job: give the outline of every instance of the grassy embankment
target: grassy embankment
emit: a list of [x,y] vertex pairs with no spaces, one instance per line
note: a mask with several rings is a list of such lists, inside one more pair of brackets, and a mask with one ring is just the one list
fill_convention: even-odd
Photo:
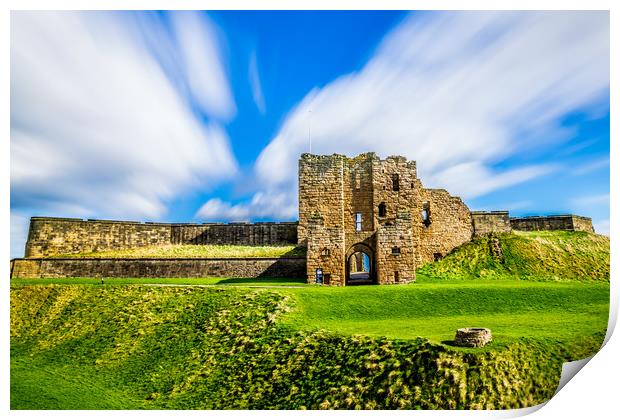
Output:
[[399,340],[339,334],[323,330],[301,331],[275,322],[292,302],[279,291],[188,287],[111,286],[107,287],[58,286],[28,287],[16,286],[11,289],[11,331],[12,337],[11,408],[410,408],[513,408],[541,403],[553,395],[565,354],[547,343],[523,339],[499,350],[459,351],[421,339]]
[[260,257],[264,258],[275,257],[304,257],[307,249],[293,245],[254,246],[236,245],[164,245],[162,246],[155,246],[116,250],[79,253],[65,254],[53,256],[51,258],[134,258],[138,259],[145,258],[247,258]]
[[[74,286],[22,287],[13,282],[11,302],[12,366],[12,407],[85,408],[182,407],[320,407],[429,408],[516,407],[542,402],[553,394],[561,363],[590,355],[599,348],[607,323],[609,292],[609,239],[587,234],[556,232],[500,236],[504,251],[504,263],[490,256],[487,240],[479,239],[457,250],[442,261],[419,269],[418,283],[406,286],[333,288],[280,288],[260,293],[246,289],[198,288],[151,287],[103,285],[89,288]],[[449,346],[456,327],[485,325],[493,330],[495,341],[484,349],[464,350]],[[283,303],[291,309],[259,328],[251,316],[272,320]],[[79,393],[81,377],[101,396]],[[187,284],[205,280],[169,279]],[[135,280],[116,279],[119,284]],[[360,333],[371,338],[351,337]],[[62,279],[48,282],[75,282]],[[216,327],[207,327],[220,318]]]
[[540,232],[519,232],[497,235],[503,249],[503,260],[493,256],[490,250],[490,239],[486,237],[476,239],[458,248],[439,262],[426,265],[418,270],[418,274],[426,277],[452,279],[491,278],[502,278],[509,277],[524,280],[561,281],[569,279],[584,281],[610,281],[610,242],[608,237],[584,232],[550,231]]

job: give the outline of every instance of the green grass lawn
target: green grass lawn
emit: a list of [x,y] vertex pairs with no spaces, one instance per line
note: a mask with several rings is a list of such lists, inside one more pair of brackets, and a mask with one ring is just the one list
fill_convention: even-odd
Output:
[[[582,332],[571,322],[563,322],[559,329],[572,330],[573,337],[558,330],[553,337],[507,339],[501,333],[497,343],[482,349],[465,350],[423,339],[373,337],[373,326],[367,316],[384,317],[391,312],[401,326],[384,324],[385,332],[400,337],[406,322],[440,335],[442,309],[424,308],[428,299],[435,297],[442,306],[451,296],[442,297],[446,284],[424,284],[405,286],[331,288],[342,292],[330,301],[327,287],[255,289],[227,287],[116,285],[105,286],[61,285],[11,286],[11,409],[143,408],[206,409],[239,408],[388,408],[515,408],[538,404],[549,399],[557,386],[562,362],[593,353],[600,344],[600,325],[584,323]],[[456,310],[460,322],[470,322],[469,312],[478,308],[483,315],[502,307],[528,315],[527,304],[535,310],[559,299],[571,306],[576,300],[569,284],[555,284],[553,291],[533,282],[522,286],[538,296],[540,303],[518,299],[504,307],[502,293],[478,302],[466,298],[477,289],[469,284],[460,290],[464,296],[442,312]],[[581,294],[584,303],[599,304],[606,294],[592,286]],[[343,325],[320,322],[321,315],[334,316],[340,312],[345,313]],[[388,304],[368,298],[374,288]],[[500,292],[511,290],[513,285],[497,285]],[[515,323],[525,322],[526,316],[514,318]],[[307,298],[305,292],[313,292],[316,301]],[[321,308],[325,303],[336,305],[331,309]],[[543,323],[541,329],[550,331],[550,326]],[[417,320],[414,311],[425,315]],[[556,321],[567,318],[559,313]]]
[[16,410],[24,409],[31,410],[45,409],[50,410],[97,410],[110,409],[119,410],[148,408],[144,400],[133,394],[132,389],[112,380],[109,375],[102,375],[90,366],[84,364],[78,365],[64,361],[50,360],[39,355],[20,355],[15,357],[12,353],[10,369],[10,385],[11,409]]
[[491,328],[494,336],[492,348],[528,338],[579,346],[584,343],[583,355],[590,351],[592,336],[603,337],[606,329],[609,307],[609,284],[600,282],[516,280],[510,277],[495,279],[435,279],[420,275],[417,282],[409,285],[336,287],[309,285],[302,279],[183,278],[158,278],[154,279],[112,278],[101,280],[89,278],[79,279],[12,279],[11,284],[15,286],[32,285],[72,284],[98,287],[157,284],[168,285],[206,285],[216,287],[273,287],[279,293],[292,298],[292,311],[280,318],[282,324],[298,330],[325,329],[344,334],[357,334],[405,339],[423,337],[435,342],[449,344],[457,328],[479,326]]
[[345,334],[361,334],[409,339],[417,337],[424,337],[436,342],[448,344],[453,340],[456,329],[464,327],[490,327],[494,337],[493,347],[502,346],[526,338],[530,338],[567,345],[585,346],[581,354],[589,354],[593,337],[600,341],[605,334],[609,311],[609,285],[604,283],[523,281],[511,279],[455,281],[441,281],[422,278],[418,283],[408,285],[379,287],[363,286],[335,289],[326,287],[280,291],[294,298],[295,304],[292,311],[283,318],[283,322],[297,329],[323,328]]
[[236,245],[162,245],[118,250],[65,254],[52,256],[51,258],[137,258],[218,258],[287,257],[303,257],[307,254],[305,248],[292,245],[256,246]]

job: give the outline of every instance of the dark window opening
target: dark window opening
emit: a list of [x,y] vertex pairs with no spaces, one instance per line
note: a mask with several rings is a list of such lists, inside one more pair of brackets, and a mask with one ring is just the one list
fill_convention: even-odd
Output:
[[323,284],[328,285],[330,284],[331,279],[331,275],[326,273],[326,274],[323,275]]
[[413,190],[414,186],[414,183],[411,183],[411,187]]
[[400,272],[396,271],[394,273],[394,279],[395,283],[399,283],[399,273]]
[[392,247],[392,254],[395,255],[400,255],[401,251],[400,247]]
[[436,262],[441,260],[443,256],[441,253],[434,253],[434,261],[436,261]]
[[356,213],[355,216],[355,221],[356,231],[362,231],[362,214],[360,213]]
[[384,204],[383,202],[379,204],[378,209],[378,213],[379,217],[385,217],[387,213],[387,209],[385,203]]
[[392,183],[393,191],[399,191],[399,174],[392,174]]
[[426,201],[424,204],[423,202],[422,219],[423,223],[425,227],[429,227],[431,223],[430,216],[430,204]]

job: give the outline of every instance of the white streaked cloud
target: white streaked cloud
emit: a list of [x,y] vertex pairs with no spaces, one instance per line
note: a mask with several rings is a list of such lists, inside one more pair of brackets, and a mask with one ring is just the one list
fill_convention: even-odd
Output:
[[[559,144],[574,133],[561,127],[559,121],[566,113],[591,106],[600,113],[600,101],[607,97],[609,86],[609,14],[605,12],[561,12],[437,12],[412,15],[386,37],[374,55],[360,71],[342,76],[323,87],[311,90],[289,114],[278,132],[256,160],[255,171],[265,196],[277,196],[281,191],[296,191],[297,160],[300,154],[309,150],[308,131],[312,132],[312,153],[324,154],[339,153],[354,155],[367,151],[376,151],[380,156],[403,155],[418,162],[418,172],[426,186],[448,188],[453,194],[473,198],[551,173],[558,167],[553,164],[514,166],[496,165],[522,152]],[[288,204],[296,204],[292,195]]]
[[266,106],[259,75],[258,68],[256,52],[255,51],[250,55],[249,74],[249,80],[251,88],[253,99],[256,106],[262,115],[266,112]]
[[610,194],[598,194],[594,195],[590,195],[586,196],[576,197],[571,200],[571,205],[581,208],[586,208],[591,206],[595,206],[604,205],[609,206],[610,198]]
[[230,119],[236,113],[236,108],[229,85],[228,79],[222,64],[221,53],[217,46],[217,35],[215,29],[207,17],[191,11],[177,11],[171,14],[171,21],[184,65],[184,69],[190,90],[192,96],[207,114],[226,120]]
[[[234,105],[218,50],[218,43],[209,22],[192,13],[172,14],[172,33],[165,32],[153,19],[143,19],[131,13],[83,12],[13,12],[11,18],[11,207],[18,214],[34,209],[39,213],[78,217],[94,216],[140,218],[161,218],[167,213],[166,202],[191,188],[212,186],[233,176],[238,170],[226,133],[217,121],[234,115]],[[182,64],[178,65],[172,50],[181,50]],[[196,103],[210,118],[194,114]],[[173,73],[179,80],[170,80]]]
[[257,192],[248,203],[232,205],[217,198],[208,200],[196,213],[196,217],[206,220],[221,221],[249,221],[256,218],[271,217],[278,219],[291,219],[297,217],[297,205],[291,203],[290,195],[283,192],[276,194],[272,194],[261,192]]
[[551,173],[559,168],[554,165],[537,165],[527,166],[501,172],[492,171],[478,162],[467,162],[452,166],[428,177],[428,182],[433,185],[440,185],[450,191],[460,191],[462,198],[467,199],[477,197],[496,190],[509,187]]
[[597,159],[586,163],[573,169],[572,173],[577,176],[581,176],[601,169],[608,168],[610,163],[609,157],[602,157],[604,158]]

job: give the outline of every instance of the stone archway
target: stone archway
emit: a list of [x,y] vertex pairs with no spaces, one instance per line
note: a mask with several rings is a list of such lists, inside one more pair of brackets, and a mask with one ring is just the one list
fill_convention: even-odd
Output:
[[375,284],[375,269],[374,252],[368,245],[361,243],[357,243],[349,249],[346,255],[346,285],[350,285]]

